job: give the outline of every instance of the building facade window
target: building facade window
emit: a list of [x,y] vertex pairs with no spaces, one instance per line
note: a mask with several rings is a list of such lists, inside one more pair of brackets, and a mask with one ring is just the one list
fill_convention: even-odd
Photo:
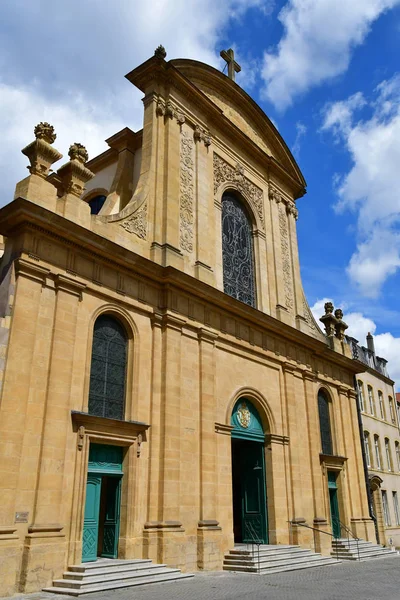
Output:
[[244,206],[234,194],[228,193],[222,197],[222,241],[223,275],[224,292],[229,295],[251,306],[256,307],[253,240],[251,223]]
[[369,439],[369,433],[365,431],[364,434],[364,446],[367,464],[368,467],[371,467],[371,457]]
[[368,393],[369,407],[371,415],[375,416],[375,410],[373,392],[372,387],[368,385],[367,389]]
[[399,442],[396,441],[395,444],[396,459],[397,465],[397,469],[400,473],[400,447]]
[[387,492],[384,490],[382,490],[382,503],[383,511],[385,526],[391,526],[391,521],[388,503]]
[[89,414],[109,418],[123,420],[125,409],[125,393],[128,340],[124,329],[118,320],[107,313],[98,317],[94,325],[90,379],[89,398]]
[[318,406],[320,429],[321,441],[322,453],[328,455],[332,455],[333,451],[332,436],[330,418],[330,403],[324,391],[320,390],[318,394]]
[[388,398],[389,402],[389,409],[391,421],[394,425],[396,423],[396,419],[394,411],[393,399],[390,395]]
[[361,380],[358,380],[358,393],[360,408],[360,409],[363,413],[365,409],[364,394],[363,384]]
[[103,206],[106,200],[106,196],[104,195],[98,195],[88,201],[88,203],[90,207],[91,214],[98,215]]
[[374,439],[375,461],[376,467],[378,469],[382,469],[381,464],[380,451],[379,436],[375,434]]
[[400,525],[400,512],[399,508],[398,495],[396,491],[393,491],[392,493],[393,499],[393,503],[395,519],[396,525]]
[[380,415],[381,419],[385,419],[383,395],[381,391],[378,391],[378,398],[380,411]]
[[392,471],[392,465],[390,449],[390,443],[388,438],[385,438],[385,450],[387,463],[388,471]]

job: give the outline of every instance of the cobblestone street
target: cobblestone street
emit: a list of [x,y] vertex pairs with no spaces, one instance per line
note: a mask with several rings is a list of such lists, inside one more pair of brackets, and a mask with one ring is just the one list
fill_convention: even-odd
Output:
[[[223,572],[201,573],[190,579],[179,582],[151,585],[90,594],[83,596],[89,600],[136,600],[163,600],[167,599],[182,600],[237,600],[245,598],[245,600],[341,600],[345,599],[358,600],[400,600],[400,556],[357,563],[343,562],[337,565],[266,576]],[[64,596],[45,593],[36,593],[22,596],[14,596],[12,600],[70,600],[72,596]]]

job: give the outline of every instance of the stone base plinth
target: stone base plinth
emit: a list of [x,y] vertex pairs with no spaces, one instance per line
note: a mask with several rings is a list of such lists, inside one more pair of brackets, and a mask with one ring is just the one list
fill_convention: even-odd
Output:
[[10,596],[18,592],[18,583],[20,570],[21,554],[22,549],[20,540],[15,533],[15,527],[0,527],[0,596]]
[[39,591],[46,587],[52,585],[53,579],[61,578],[66,566],[66,556],[67,546],[64,535],[59,530],[47,531],[45,529],[35,530],[37,528],[32,528],[32,532],[26,536],[24,545],[21,570],[20,583],[20,592],[29,593]]
[[197,533],[197,568],[200,570],[221,570],[222,568],[224,554],[224,550],[222,547],[222,530],[217,521],[201,521],[199,525]]

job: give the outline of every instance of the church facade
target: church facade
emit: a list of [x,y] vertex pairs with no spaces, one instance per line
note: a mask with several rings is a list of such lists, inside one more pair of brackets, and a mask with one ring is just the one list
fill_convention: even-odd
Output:
[[334,524],[342,521],[363,539],[374,539],[374,526],[369,514],[358,429],[354,375],[363,371],[344,338],[344,323],[327,308],[325,337],[313,319],[302,288],[296,235],[297,201],[305,192],[305,180],[280,134],[255,102],[232,80],[211,67],[191,60],[167,60],[161,46],[154,56],[126,76],[144,95],[143,129],[136,133],[127,128],[108,139],[109,150],[89,161],[83,145],[72,144],[68,161],[49,175],[51,165],[60,160],[53,128],[45,122],[35,127],[35,140],[22,150],[30,161],[30,175],[16,185],[15,199],[0,210],[0,232],[5,239],[0,291],[1,326],[0,487],[0,595],[41,590],[62,574],[67,565],[106,558],[148,558],[189,571],[221,569],[224,555],[235,543],[256,540],[272,544],[296,544],[329,554]]

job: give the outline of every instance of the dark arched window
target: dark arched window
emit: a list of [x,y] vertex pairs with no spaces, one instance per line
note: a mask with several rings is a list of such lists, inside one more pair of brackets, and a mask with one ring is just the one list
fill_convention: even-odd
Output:
[[116,419],[124,420],[125,389],[127,354],[127,337],[124,329],[118,320],[106,314],[98,317],[94,326],[90,379],[89,400],[89,414]]
[[233,194],[224,194],[222,201],[222,239],[223,273],[224,292],[229,295],[255,308],[256,303],[255,292],[252,228],[249,218],[241,202]]
[[332,455],[333,453],[330,419],[329,401],[326,395],[322,390],[318,394],[318,405],[320,428],[321,439],[322,453],[328,455]]
[[88,202],[88,203],[90,207],[91,213],[97,215],[100,211],[104,204],[106,200],[106,196],[104,195],[98,195],[94,197]]

